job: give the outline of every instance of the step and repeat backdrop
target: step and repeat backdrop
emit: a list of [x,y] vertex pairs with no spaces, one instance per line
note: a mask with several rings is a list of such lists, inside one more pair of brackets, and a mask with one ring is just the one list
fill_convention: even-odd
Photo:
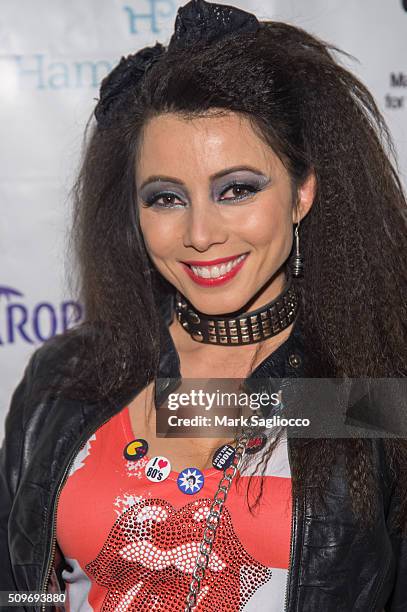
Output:
[[[178,6],[187,3],[173,0],[69,0],[1,0],[0,23],[0,339],[0,442],[4,434],[4,421],[13,391],[32,352],[47,339],[79,323],[84,313],[81,305],[69,291],[67,281],[67,230],[70,220],[70,192],[78,166],[84,129],[94,107],[100,81],[122,56],[159,41],[166,44],[171,35]],[[235,5],[255,13],[259,19],[273,19],[298,25],[352,54],[355,60],[341,60],[363,80],[372,91],[389,124],[396,146],[402,180],[406,185],[407,163],[407,0],[256,0],[238,0]]]

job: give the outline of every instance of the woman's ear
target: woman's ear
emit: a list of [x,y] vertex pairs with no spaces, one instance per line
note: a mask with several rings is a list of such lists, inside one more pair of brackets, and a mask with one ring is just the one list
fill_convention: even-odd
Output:
[[296,205],[293,209],[293,223],[297,223],[303,219],[308,213],[314,201],[317,187],[317,183],[315,171],[312,169],[305,180],[297,191],[297,196]]

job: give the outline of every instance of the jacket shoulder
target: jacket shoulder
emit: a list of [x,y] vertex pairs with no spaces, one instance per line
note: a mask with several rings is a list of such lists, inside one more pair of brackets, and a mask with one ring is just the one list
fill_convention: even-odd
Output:
[[23,378],[20,384],[24,389],[25,395],[29,401],[25,402],[25,413],[23,417],[23,424],[27,422],[36,406],[45,405],[60,393],[62,382],[75,376],[76,369],[80,364],[83,350],[89,336],[87,332],[79,328],[63,334],[59,334],[48,340],[34,351],[25,370]]
[[78,361],[80,355],[88,334],[81,329],[75,329],[67,333],[55,335],[35,350],[32,356],[34,375],[40,375],[52,371],[58,371],[58,367],[68,363],[74,363]]

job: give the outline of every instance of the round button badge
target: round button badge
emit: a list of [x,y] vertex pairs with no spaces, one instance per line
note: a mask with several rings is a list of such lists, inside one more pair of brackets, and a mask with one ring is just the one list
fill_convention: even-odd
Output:
[[132,461],[140,459],[146,455],[148,450],[148,442],[143,439],[135,439],[125,446],[123,453],[125,458]]
[[171,472],[171,466],[170,462],[166,457],[162,456],[156,456],[149,460],[145,467],[145,474],[148,479],[152,482],[161,482],[167,478]]
[[232,463],[235,455],[235,451],[234,447],[228,444],[225,444],[216,450],[212,460],[212,464],[216,469],[221,470],[229,467]]
[[180,472],[177,480],[177,484],[180,490],[184,493],[190,495],[194,494],[201,490],[204,484],[204,476],[202,472],[197,468],[189,467]]

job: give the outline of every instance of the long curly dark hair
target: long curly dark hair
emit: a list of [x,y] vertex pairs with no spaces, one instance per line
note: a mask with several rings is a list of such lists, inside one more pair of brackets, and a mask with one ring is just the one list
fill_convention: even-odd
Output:
[[[106,125],[89,124],[83,162],[74,190],[74,218],[71,244],[75,257],[72,278],[77,279],[74,291],[85,307],[85,321],[54,341],[68,343],[80,337],[80,357],[63,386],[64,394],[91,401],[111,397],[150,383],[156,377],[160,344],[158,305],[163,292],[174,290],[155,271],[147,254],[140,229],[136,201],[134,169],[144,125],[151,117],[171,111],[187,119],[204,115],[212,110],[240,113],[280,158],[297,188],[313,168],[317,179],[317,194],[310,212],[301,223],[301,249],[307,267],[303,279],[293,279],[301,298],[302,325],[308,358],[306,377],[398,377],[406,375],[407,353],[406,331],[407,297],[406,200],[398,177],[395,150],[387,127],[371,94],[361,82],[338,61],[339,49],[289,24],[267,21],[257,33],[250,33],[161,55],[135,87],[127,86]],[[323,494],[340,446],[344,452],[354,512],[367,523],[374,521],[376,499],[372,441],[368,439],[316,439],[293,445],[293,494],[302,496],[308,484]],[[403,439],[383,440],[394,482],[400,493],[400,525],[407,526],[407,444]],[[78,359],[78,342],[73,352]]]

